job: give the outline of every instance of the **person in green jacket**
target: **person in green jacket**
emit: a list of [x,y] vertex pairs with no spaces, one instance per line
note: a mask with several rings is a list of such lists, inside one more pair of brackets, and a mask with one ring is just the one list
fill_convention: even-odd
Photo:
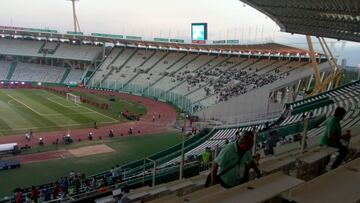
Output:
[[338,149],[339,154],[336,159],[331,168],[332,169],[334,169],[338,167],[342,162],[345,158],[348,153],[348,151],[347,147],[342,144],[341,141],[342,139],[346,140],[348,139],[347,135],[342,135],[342,130],[340,122],[345,116],[346,115],[346,111],[345,109],[341,107],[337,107],[335,110],[334,116],[331,116],[327,122],[324,134],[320,141],[320,145],[325,146],[333,147]]
[[220,153],[215,159],[212,164],[210,185],[214,185],[219,181],[223,187],[228,188],[235,186],[248,181],[248,172],[250,168],[254,169],[257,174],[257,178],[261,176],[260,172],[257,166],[252,157],[251,151],[253,144],[253,132],[249,131],[250,132],[245,132],[243,136],[234,142],[229,143],[222,149]]

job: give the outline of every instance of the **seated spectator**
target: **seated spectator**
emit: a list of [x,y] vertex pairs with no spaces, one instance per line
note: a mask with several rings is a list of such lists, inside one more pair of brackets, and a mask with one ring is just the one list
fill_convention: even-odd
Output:
[[130,201],[130,200],[127,196],[129,192],[129,187],[127,186],[126,185],[123,189],[121,196],[121,198],[116,202],[119,203],[129,203]]

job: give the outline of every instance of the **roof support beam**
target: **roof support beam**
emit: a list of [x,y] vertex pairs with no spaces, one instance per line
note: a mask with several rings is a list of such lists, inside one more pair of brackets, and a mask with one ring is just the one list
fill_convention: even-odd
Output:
[[311,66],[314,72],[315,78],[315,87],[313,93],[316,94],[317,94],[320,89],[321,91],[321,81],[320,70],[317,62],[316,57],[314,50],[313,45],[311,38],[311,36],[307,35],[306,37],[310,53],[310,56]]

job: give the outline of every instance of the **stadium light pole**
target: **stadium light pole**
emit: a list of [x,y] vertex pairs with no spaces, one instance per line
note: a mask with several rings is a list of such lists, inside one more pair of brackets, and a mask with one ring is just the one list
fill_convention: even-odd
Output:
[[80,0],[67,0],[69,1],[73,2],[72,3],[73,16],[74,32],[76,32],[80,31],[80,28],[76,13],[76,7],[75,2]]

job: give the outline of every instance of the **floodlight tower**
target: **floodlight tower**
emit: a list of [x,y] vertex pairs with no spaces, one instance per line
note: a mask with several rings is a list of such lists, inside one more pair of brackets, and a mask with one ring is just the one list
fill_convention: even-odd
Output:
[[81,32],[80,27],[76,13],[76,9],[75,2],[80,0],[67,0],[69,1],[73,2],[72,3],[73,16],[74,32]]

